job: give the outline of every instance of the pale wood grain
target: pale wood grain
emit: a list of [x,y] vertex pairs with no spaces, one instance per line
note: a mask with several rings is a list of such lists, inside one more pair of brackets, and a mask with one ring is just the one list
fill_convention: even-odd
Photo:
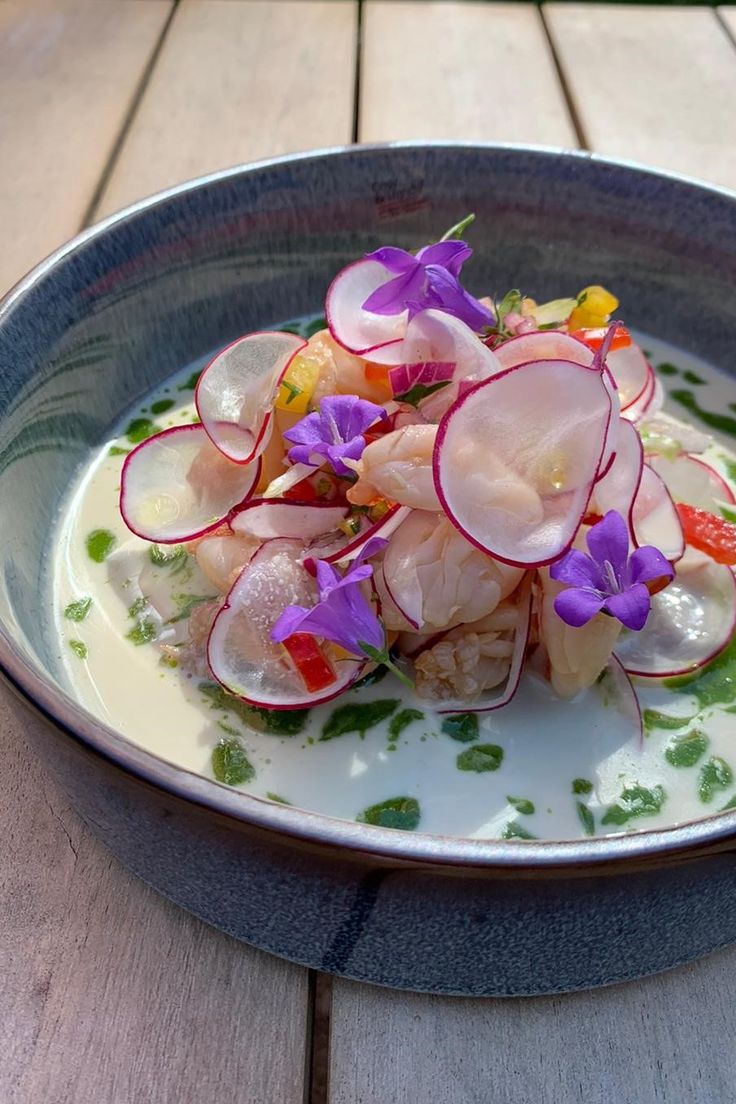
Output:
[[185,914],[134,878],[91,836],[25,743],[24,731],[37,722],[20,709],[0,687],[0,841],[0,1100],[5,1104],[183,1104],[195,1100],[215,1104],[302,1104],[307,1008],[306,971],[246,947]]
[[543,9],[588,146],[597,152],[619,156],[690,174],[713,183],[736,187],[736,51],[713,11],[707,8],[678,8],[566,3],[552,3]]
[[736,1024],[736,1010],[732,998],[732,982],[736,972],[736,948],[677,971],[624,986],[556,998],[487,1001],[425,997],[365,987],[342,981],[334,982],[330,1104],[402,1104],[406,1101],[445,1101],[460,1104],[729,1104],[735,1099],[736,1051],[732,1043]]
[[97,210],[98,215],[110,212],[137,198],[194,176],[243,162],[313,147],[347,143],[352,139],[354,74],[356,53],[357,3],[351,0],[182,0],[147,90],[121,152],[121,156]]
[[369,0],[364,4],[359,137],[364,142],[415,138],[512,141],[576,146],[576,138],[537,7],[530,4],[491,4],[452,0]]
[[7,0],[0,5],[0,272],[0,295],[47,253],[78,231],[173,5],[170,0]]

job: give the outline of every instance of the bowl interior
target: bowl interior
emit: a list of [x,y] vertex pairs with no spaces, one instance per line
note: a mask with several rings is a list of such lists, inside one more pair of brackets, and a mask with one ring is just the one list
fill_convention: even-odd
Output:
[[501,293],[516,285],[542,301],[594,282],[615,288],[628,322],[732,372],[732,335],[736,328],[736,226],[734,197],[677,179],[579,155],[509,148],[405,146],[354,150],[294,158],[219,175],[145,203],[91,231],[35,271],[0,307],[0,633],[21,664],[46,683],[59,684],[58,649],[51,623],[47,556],[58,507],[74,474],[123,411],[165,377],[240,334],[321,309],[328,284],[340,266],[382,243],[417,249],[471,210],[477,214],[470,237],[476,254],[467,270],[470,291]]

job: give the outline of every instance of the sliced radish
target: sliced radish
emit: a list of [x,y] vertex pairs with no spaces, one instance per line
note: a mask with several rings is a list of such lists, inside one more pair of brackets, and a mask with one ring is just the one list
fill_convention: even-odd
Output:
[[402,396],[418,385],[431,386],[439,383],[448,382],[452,379],[455,369],[454,362],[438,361],[427,361],[425,362],[405,363],[389,369],[388,376],[392,391],[394,396]]
[[318,694],[309,694],[287,660],[284,648],[272,641],[270,635],[273,625],[287,605],[313,606],[317,594],[316,585],[300,561],[305,548],[301,541],[278,539],[265,543],[243,570],[231,589],[213,624],[208,641],[208,661],[214,677],[230,692],[252,705],[280,710],[303,708],[331,700],[347,688],[358,677],[366,662],[347,658],[335,664],[336,681]]
[[293,500],[254,499],[232,510],[228,519],[231,529],[235,532],[249,535],[264,541],[276,538],[298,539],[309,541],[334,531],[348,515],[350,507],[346,505],[338,506],[326,503],[312,502],[305,503]]
[[376,260],[363,258],[347,266],[333,280],[327,292],[325,309],[328,325],[333,338],[348,351],[361,355],[369,354],[390,343],[398,346],[405,333],[407,321],[407,311],[397,315],[379,315],[363,310],[363,303],[382,285],[396,277]]
[[259,479],[260,459],[249,465],[238,465],[227,459],[212,443],[201,425],[191,424],[166,430],[146,440],[128,455],[122,469],[120,499],[120,511],[129,529],[142,538],[160,543],[174,543],[195,538],[217,528],[235,504],[246,500],[252,493]]
[[600,679],[596,682],[595,687],[603,699],[605,704],[610,704],[630,722],[634,734],[641,745],[643,740],[644,730],[641,707],[630,676],[615,653],[611,658]]
[[652,373],[641,395],[624,410],[622,408],[622,416],[636,424],[646,417],[652,417],[661,407],[664,400],[664,393],[660,381],[656,379]]
[[654,456],[649,459],[649,464],[664,481],[670,494],[675,502],[681,502],[719,515],[721,504],[732,505],[736,504],[736,498],[727,482],[717,471],[704,461],[695,457],[684,454],[671,461],[661,456]]
[[511,338],[494,349],[495,355],[503,370],[536,360],[565,360],[588,367],[593,364],[594,354],[591,348],[578,339],[559,331],[540,331]]
[[314,474],[318,470],[316,466],[304,463],[297,463],[288,467],[284,473],[271,481],[263,492],[262,497],[269,499],[279,499],[288,491],[310,475]]
[[707,557],[688,554],[688,562],[678,566],[676,576],[666,589],[652,597],[649,617],[643,631],[622,633],[615,651],[628,673],[645,677],[663,678],[688,673],[701,667],[719,653],[729,642],[736,626],[736,581],[730,567],[715,563]]
[[712,442],[712,436],[665,413],[659,412],[655,415],[648,416],[638,428],[644,439],[647,451],[672,458],[682,452],[692,453],[704,453]]
[[[518,366],[479,384],[456,402],[440,422],[433,458],[434,481],[444,509],[453,523],[474,545],[507,563],[523,567],[550,563],[570,547],[584,515],[601,462],[611,414],[611,401],[600,373],[568,361],[544,360]],[[569,402],[574,404],[575,417],[569,417]]]
[[681,522],[671,496],[664,482],[654,469],[645,463],[643,466],[639,485],[631,514],[634,540],[638,546],[654,545],[672,562],[679,560],[684,553],[685,545]]
[[631,345],[609,351],[606,358],[606,363],[614,378],[620,397],[622,411],[626,410],[639,400],[653,383],[654,375],[652,368],[638,345],[632,342]]
[[375,576],[375,584],[381,607],[384,622],[389,629],[399,629],[406,631],[408,627],[419,632],[421,621],[421,596],[420,596],[418,616],[414,617],[398,603],[389,584],[383,563],[380,570]]
[[201,375],[195,394],[196,407],[203,426],[213,443],[223,454],[236,463],[248,463],[264,450],[271,435],[273,405],[280,382],[297,352],[306,346],[305,340],[291,333],[263,332],[248,335],[236,341],[216,355]]
[[442,714],[460,711],[478,713],[494,711],[508,704],[514,697],[519,685],[530,637],[532,616],[532,575],[530,571],[519,586],[518,608],[519,614],[514,636],[514,644],[508,676],[504,685],[484,693],[482,697],[473,702],[459,701],[454,703],[442,702],[442,708],[436,711]]
[[367,542],[374,537],[378,537],[386,539],[394,532],[411,513],[411,508],[394,504],[381,518],[376,521],[368,524],[359,534],[343,543],[338,547],[333,549],[327,554],[321,557],[331,564],[344,565],[349,563],[357,557]]
[[590,506],[591,511],[604,516],[609,510],[615,510],[627,519],[633,537],[633,507],[641,479],[644,460],[642,443],[637,431],[631,423],[623,419],[619,419],[617,450],[606,472],[595,485]]

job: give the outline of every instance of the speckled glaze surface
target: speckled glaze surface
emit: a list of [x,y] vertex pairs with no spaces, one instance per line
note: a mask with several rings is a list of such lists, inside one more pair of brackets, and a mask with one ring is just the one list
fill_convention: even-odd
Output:
[[0,668],[25,701],[48,718],[40,750],[89,825],[127,866],[170,898],[236,937],[311,966],[379,984],[444,993],[515,995],[563,991],[609,983],[673,966],[736,940],[736,888],[733,881],[736,811],[673,829],[566,843],[472,841],[365,828],[236,793],[156,759],[97,722],[68,696],[55,666],[46,559],[56,508],[74,473],[123,410],[168,374],[242,333],[318,308],[330,277],[347,260],[388,241],[411,249],[470,209],[475,211],[473,291],[516,281],[545,299],[602,273],[627,303],[627,321],[729,370],[736,327],[736,196],[678,179],[582,155],[502,147],[404,145],[311,154],[216,175],[138,205],[83,235],[34,271],[0,304]]

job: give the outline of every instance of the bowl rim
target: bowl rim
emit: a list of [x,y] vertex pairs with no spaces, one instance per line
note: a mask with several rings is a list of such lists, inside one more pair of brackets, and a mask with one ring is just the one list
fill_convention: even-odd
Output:
[[[682,853],[723,848],[736,834],[736,809],[661,828],[646,828],[627,833],[573,840],[497,840],[435,835],[369,826],[274,802],[230,787],[173,764],[128,739],[97,718],[56,685],[23,652],[7,626],[0,622],[0,674],[25,702],[60,731],[138,779],[196,805],[239,823],[292,839],[389,862],[504,871],[548,876],[575,868],[594,871],[624,862],[657,864]],[[277,169],[297,162],[360,157],[393,150],[469,150],[523,154],[595,164],[680,184],[736,202],[736,192],[679,173],[656,169],[634,161],[544,145],[414,140],[324,148],[251,162],[199,176],[139,200],[88,227],[44,258],[0,299],[0,327],[23,296],[60,263],[113,228],[175,198],[231,178]]]

